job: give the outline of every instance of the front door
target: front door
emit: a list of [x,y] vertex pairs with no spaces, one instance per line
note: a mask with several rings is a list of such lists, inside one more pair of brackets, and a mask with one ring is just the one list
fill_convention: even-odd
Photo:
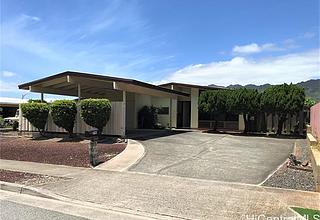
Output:
[[191,102],[189,101],[178,101],[177,104],[177,128],[190,128],[191,110]]

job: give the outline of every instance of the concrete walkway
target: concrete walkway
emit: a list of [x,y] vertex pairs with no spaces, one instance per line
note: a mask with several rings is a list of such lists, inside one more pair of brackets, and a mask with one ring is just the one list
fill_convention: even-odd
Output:
[[176,176],[212,180],[258,184],[262,182],[280,165],[286,160],[293,149],[295,139],[283,139],[263,137],[247,136],[240,136],[221,134],[207,134],[199,132],[187,132],[179,134],[147,138],[140,142],[145,146],[146,154],[144,158],[135,166],[131,167],[129,170],[138,172]]
[[126,147],[124,151],[123,151],[115,157],[95,167],[95,169],[107,170],[114,171],[125,171],[129,169],[129,167],[130,167],[139,162],[142,157],[144,156],[145,152],[145,150],[142,144],[134,140],[128,139],[128,142]]
[[316,193],[263,187],[254,185],[222,182],[179,177],[137,173],[131,172],[116,172],[83,168],[78,168],[26,162],[0,160],[0,169],[6,169],[68,177],[71,179],[43,185],[35,187],[46,190],[70,200],[78,201],[99,205],[108,210],[119,211],[150,217],[186,219],[245,219],[246,215],[250,216],[263,214],[267,216],[294,216],[294,213],[288,208],[292,206],[297,206],[316,209],[320,209],[320,194]]

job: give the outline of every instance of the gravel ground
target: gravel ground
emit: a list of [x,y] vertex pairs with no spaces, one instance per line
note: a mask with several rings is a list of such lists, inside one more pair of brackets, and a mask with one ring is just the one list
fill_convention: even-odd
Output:
[[[64,165],[70,166],[83,167],[90,167],[88,152],[88,144],[81,142],[68,142],[52,140],[33,140],[28,138],[22,137],[21,138],[15,137],[0,137],[0,158],[3,159],[13,160],[28,161],[44,163]],[[112,158],[124,150],[126,146],[126,143],[110,143],[110,141],[106,143],[98,143],[97,147],[99,160],[102,162],[106,161]]]
[[44,175],[35,174],[22,172],[12,171],[0,169],[0,181],[15,183],[26,185],[36,185],[55,182],[66,179],[68,178],[63,178],[50,176]]
[[[315,191],[315,186],[314,177],[312,172],[305,171],[293,169],[291,168],[287,168],[286,164],[284,164],[281,168],[270,177],[267,181],[263,183],[263,186],[268,186],[275,187],[292,189],[310,191]],[[302,161],[308,160],[310,161],[309,153],[307,147],[306,143],[301,143],[299,148],[295,151],[298,152],[297,159]]]

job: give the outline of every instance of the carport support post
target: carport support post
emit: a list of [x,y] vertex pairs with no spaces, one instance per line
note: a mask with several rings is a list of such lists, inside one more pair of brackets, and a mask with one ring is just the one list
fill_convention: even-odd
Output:
[[45,101],[44,100],[44,95],[45,94],[41,93],[41,102]]
[[123,96],[122,111],[122,127],[121,125],[122,129],[122,137],[125,137],[126,133],[126,91],[123,91]]
[[77,134],[81,133],[80,126],[80,108],[81,92],[81,88],[80,84],[77,84],[77,89],[78,99],[77,108],[76,123],[76,133],[79,133]]
[[168,117],[170,117],[169,122],[169,127],[171,131],[172,129],[172,98],[170,98],[170,111],[169,112],[170,116]]

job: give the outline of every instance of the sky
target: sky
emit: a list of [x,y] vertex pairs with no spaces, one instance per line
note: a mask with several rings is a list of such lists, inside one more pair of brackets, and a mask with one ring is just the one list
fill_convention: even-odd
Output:
[[0,0],[1,7],[0,64],[0,96],[9,97],[34,96],[18,89],[16,85],[68,70],[78,71],[130,78],[156,84],[171,82],[178,82],[205,85],[212,84],[225,86],[231,84],[275,84],[297,82],[320,78],[319,19],[319,0],[313,0],[198,0],[89,0]]

